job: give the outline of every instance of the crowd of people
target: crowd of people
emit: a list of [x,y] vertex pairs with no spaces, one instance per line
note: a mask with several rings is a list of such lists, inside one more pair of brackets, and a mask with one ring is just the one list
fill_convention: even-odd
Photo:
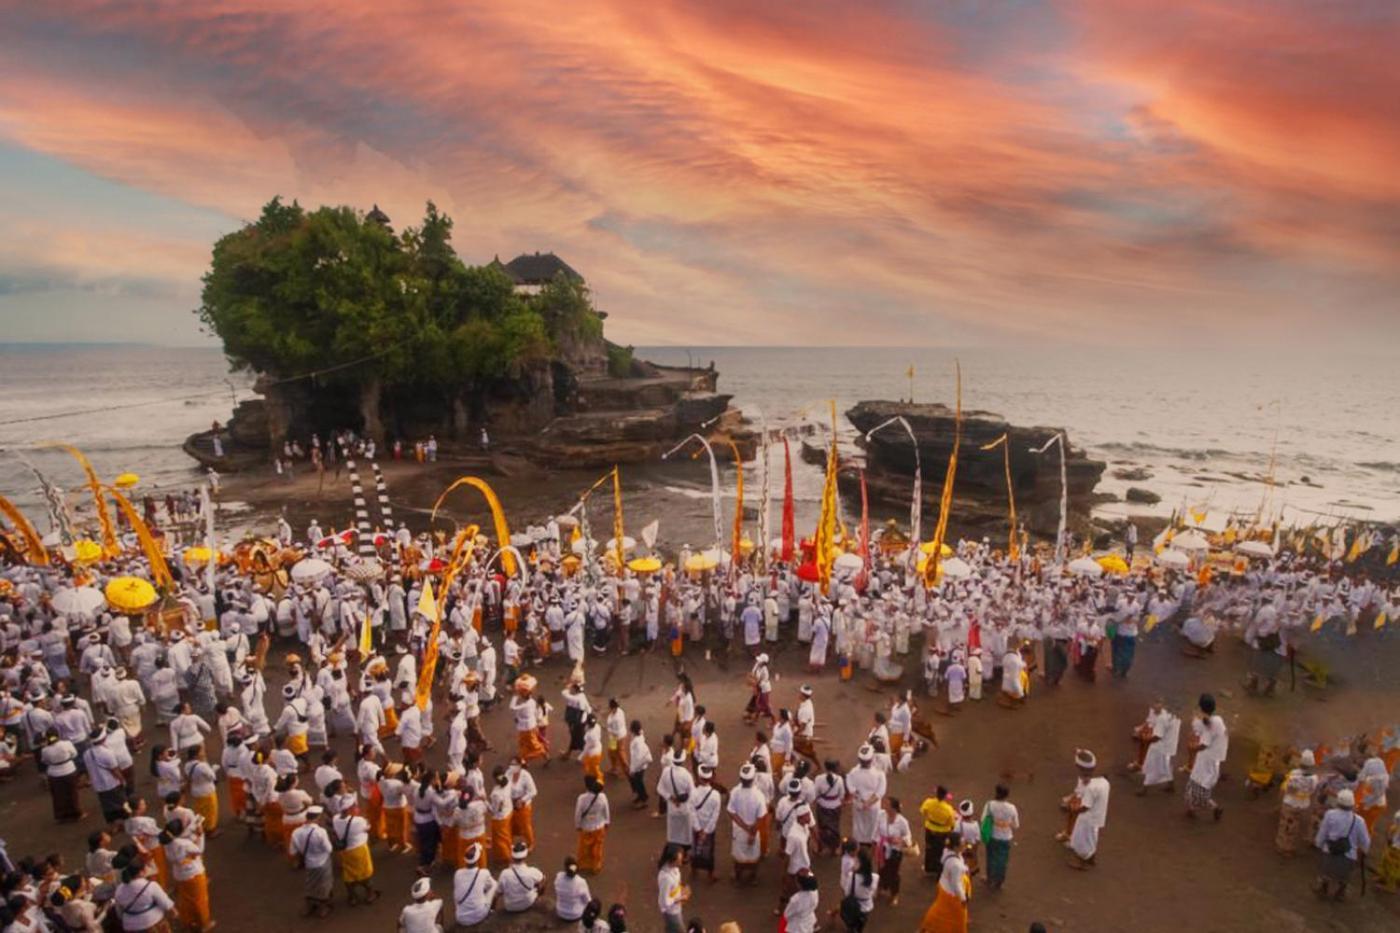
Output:
[[[139,551],[86,567],[12,565],[0,603],[0,724],[5,730],[0,776],[13,779],[34,766],[48,786],[55,819],[93,825],[84,864],[3,855],[5,929],[160,929],[174,920],[192,930],[212,929],[205,840],[230,830],[263,840],[303,872],[306,916],[330,915],[338,879],[349,906],[377,901],[376,858],[410,852],[419,872],[399,919],[404,933],[477,925],[493,915],[545,910],[589,933],[626,930],[632,905],[602,903],[588,883],[607,866],[607,837],[623,806],[657,818],[656,910],[667,933],[697,929],[695,885],[726,870],[740,887],[758,884],[762,864],[779,865],[773,914],[788,932],[870,928],[882,897],[897,905],[907,861],[938,882],[920,930],[965,931],[974,877],[997,889],[1006,883],[1021,816],[1007,782],[988,787],[982,805],[937,786],[913,811],[889,792],[888,775],[908,771],[938,737],[920,706],[946,713],[985,699],[1013,708],[1029,702],[1034,673],[1050,689],[1069,673],[1092,681],[1106,665],[1111,677],[1130,677],[1137,640],[1161,624],[1191,657],[1208,658],[1221,632],[1235,632],[1255,651],[1249,689],[1268,695],[1302,632],[1320,625],[1363,626],[1399,608],[1400,596],[1339,563],[1285,554],[1216,578],[1178,571],[1076,577],[1034,554],[1010,562],[984,542],[962,542],[958,570],[927,589],[908,555],[890,552],[866,573],[836,574],[826,592],[789,561],[685,573],[689,553],[661,571],[637,573],[573,547],[575,523],[557,520],[533,530],[518,573],[508,576],[485,539],[443,587],[452,542],[399,529],[380,538],[376,574],[357,574],[356,543],[311,524],[300,542],[284,518],[277,537],[325,560],[325,572],[260,581],[225,565],[210,589],[194,567],[179,571],[175,610],[157,619],[102,610],[61,612],[53,602],[62,589],[123,574],[150,575]],[[1400,883],[1400,813],[1380,829],[1400,753],[1393,731],[1362,748],[1297,750],[1282,778],[1278,851],[1318,850],[1320,895],[1342,898],[1377,836],[1385,839],[1374,873],[1382,886]],[[656,650],[677,658],[705,649],[749,652],[748,736],[724,739],[681,663],[671,728],[655,738],[614,698],[596,706],[587,689],[589,657]],[[1190,712],[1155,702],[1134,734],[1142,792],[1181,788],[1186,815],[1223,818],[1214,794],[1230,739],[1215,697],[1205,694]],[[811,682],[822,676],[868,676],[891,688],[862,741],[845,756],[817,751],[819,721]],[[1075,751],[1079,782],[1062,801],[1068,865],[1093,870],[1111,790],[1092,749]],[[577,849],[553,872],[534,859],[538,771],[552,759],[577,761],[577,793],[571,813],[548,813],[573,825]],[[777,694],[770,650],[793,639],[802,645],[810,682]],[[557,708],[531,672],[549,662],[570,671]],[[516,742],[495,749],[482,726],[486,716],[510,717]],[[839,886],[825,891],[812,867],[820,858],[840,859]],[[354,760],[341,760],[331,739],[353,736]],[[626,780],[631,800],[607,792],[608,780]],[[450,872],[450,898],[435,893],[434,877]],[[442,742],[444,765],[427,760]],[[1184,731],[1187,761],[1175,763]]]

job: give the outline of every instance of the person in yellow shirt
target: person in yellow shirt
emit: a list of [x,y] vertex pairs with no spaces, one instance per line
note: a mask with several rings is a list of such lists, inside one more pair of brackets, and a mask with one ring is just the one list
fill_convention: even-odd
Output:
[[925,874],[940,874],[942,870],[942,857],[945,846],[949,843],[957,826],[958,818],[957,810],[950,801],[949,791],[941,785],[936,788],[934,795],[925,799],[920,806],[925,835],[924,868]]

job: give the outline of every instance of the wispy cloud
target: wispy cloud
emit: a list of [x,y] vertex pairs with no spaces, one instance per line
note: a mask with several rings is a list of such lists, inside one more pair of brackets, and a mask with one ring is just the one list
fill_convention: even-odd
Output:
[[[618,337],[640,342],[868,342],[904,343],[1054,338],[1133,342],[1187,333],[1237,335],[1283,321],[1339,334],[1386,324],[1399,283],[1400,83],[1391,59],[1400,37],[1395,5],[1375,0],[1326,5],[1297,0],[1074,0],[932,7],[901,2],[770,4],[709,0],[476,3],[233,0],[132,5],[53,0],[0,10],[0,138],[116,183],[219,213],[231,228],[273,194],[385,207],[398,223],[411,222],[430,197],[456,216],[458,248],[472,260],[548,247],[562,253],[590,279]],[[113,275],[194,284],[209,246],[183,231],[191,249],[155,270],[91,271],[86,282]]]

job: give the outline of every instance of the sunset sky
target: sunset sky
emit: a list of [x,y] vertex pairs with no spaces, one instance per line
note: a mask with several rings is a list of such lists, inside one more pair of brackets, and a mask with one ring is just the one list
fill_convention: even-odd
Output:
[[963,344],[1275,342],[1372,349],[1400,335],[1400,10],[1395,0],[789,0],[510,0],[197,0],[152,3],[0,0],[0,340],[125,339],[197,344],[202,339],[192,314],[212,240],[254,216],[270,196],[383,208],[398,226],[416,222],[429,198],[456,218],[456,248],[469,263],[553,249],[589,279],[614,339],[637,344]]

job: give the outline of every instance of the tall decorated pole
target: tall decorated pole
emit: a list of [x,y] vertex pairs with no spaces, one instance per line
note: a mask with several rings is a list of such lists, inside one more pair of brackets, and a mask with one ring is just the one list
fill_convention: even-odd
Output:
[[1043,454],[1053,445],[1057,445],[1059,449],[1060,476],[1061,482],[1060,509],[1054,556],[1057,567],[1063,565],[1067,546],[1066,534],[1067,518],[1067,479],[1066,456],[1063,432],[1058,432],[1041,447],[1031,449],[1035,454]]
[[979,448],[987,452],[1001,446],[1004,454],[1004,466],[1009,506],[1008,561],[1015,562],[1019,557],[1019,541],[1013,483],[1009,459],[1010,446],[1008,433],[1004,433],[998,439]]
[[733,525],[731,548],[730,573],[731,577],[737,577],[740,561],[740,555],[743,537],[744,495],[744,479],[742,458],[736,443],[728,441],[733,456],[736,473],[736,504]]
[[722,548],[724,539],[721,496],[718,465],[713,449],[709,441],[698,433],[690,435],[662,456],[664,461],[683,448],[693,440],[698,441],[703,447],[708,457],[711,476],[711,492],[714,538],[714,545],[717,554]]
[[931,550],[925,567],[925,585],[931,587],[936,584],[939,564],[951,508],[956,471],[962,432],[961,391],[961,378],[960,363],[955,361],[956,373],[956,400],[954,445],[949,460],[940,499],[940,511]]
[[838,519],[837,513],[839,496],[837,487],[839,460],[835,427],[835,406],[834,399],[831,403],[832,429],[830,439],[819,519],[815,537],[816,551],[815,559],[822,595],[829,593],[830,579],[835,547],[835,535]]
[[760,409],[759,413],[762,436],[761,454],[762,482],[758,520],[757,543],[758,569],[760,573],[765,573],[768,567],[769,549],[770,474],[770,439],[765,417]]
[[897,424],[903,427],[910,439],[913,449],[915,464],[910,510],[911,568],[917,560],[918,546],[921,541],[922,481],[921,472],[921,453],[917,437],[908,421],[902,416],[897,415],[885,421],[868,431],[865,435],[867,441],[877,432],[889,426]]
[[783,438],[784,464],[784,495],[781,520],[781,540],[780,561],[790,564],[794,557],[795,541],[795,514],[791,456],[789,440],[785,434]]

